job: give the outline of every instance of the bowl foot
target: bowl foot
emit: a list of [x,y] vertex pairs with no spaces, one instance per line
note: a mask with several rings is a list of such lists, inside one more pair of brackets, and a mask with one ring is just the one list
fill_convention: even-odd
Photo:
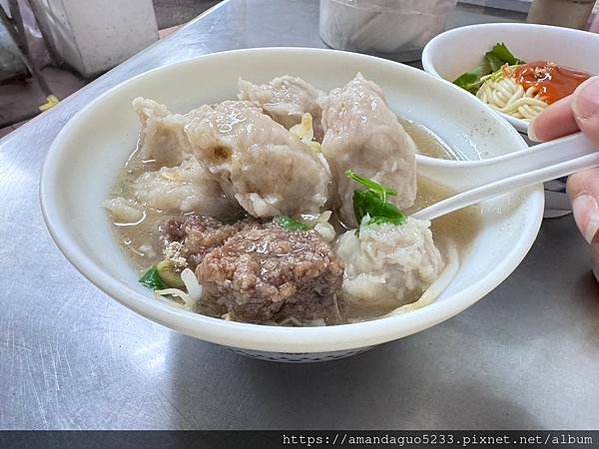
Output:
[[249,357],[268,361],[286,363],[310,363],[330,361],[347,357],[362,353],[372,348],[372,346],[362,348],[338,351],[313,353],[290,353],[257,351],[233,348],[227,348],[238,354]]

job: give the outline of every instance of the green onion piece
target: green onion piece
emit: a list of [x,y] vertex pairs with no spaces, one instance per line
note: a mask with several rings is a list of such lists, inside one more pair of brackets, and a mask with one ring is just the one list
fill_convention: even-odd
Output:
[[388,187],[382,185],[372,180],[362,176],[356,173],[352,170],[347,170],[345,173],[346,177],[366,187],[373,192],[377,193],[381,196],[390,195],[394,196],[398,194],[396,191]]
[[181,278],[181,274],[177,270],[175,264],[169,259],[165,259],[160,262],[156,265],[157,273],[159,277],[168,287],[179,288],[184,288],[185,284]]
[[273,219],[273,222],[280,227],[287,230],[292,231],[307,231],[311,229],[309,226],[288,216],[278,216]]
[[168,287],[164,281],[160,277],[157,267],[153,265],[139,280],[139,282],[146,287],[155,290],[160,290],[165,289]]

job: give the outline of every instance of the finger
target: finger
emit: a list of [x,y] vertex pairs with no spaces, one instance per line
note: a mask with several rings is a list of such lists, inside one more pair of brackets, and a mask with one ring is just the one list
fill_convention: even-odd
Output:
[[575,119],[571,106],[572,100],[572,95],[557,101],[540,114],[529,124],[528,135],[531,140],[539,142],[543,142],[555,139],[567,135],[572,134],[580,129]]
[[573,111],[576,122],[585,136],[595,143],[599,145],[599,76],[595,76],[587,80],[578,87],[572,96],[572,102],[571,106]]
[[588,243],[599,243],[599,169],[591,169],[574,174],[569,177],[567,185],[567,192],[571,202],[575,221],[580,231]]

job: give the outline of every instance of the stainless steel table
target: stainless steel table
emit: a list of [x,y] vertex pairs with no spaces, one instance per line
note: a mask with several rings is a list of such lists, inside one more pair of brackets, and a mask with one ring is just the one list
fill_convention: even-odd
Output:
[[[317,0],[230,0],[113,70],[54,108],[0,141],[0,410],[0,429],[105,429],[400,428],[599,428],[599,287],[589,270],[587,248],[570,218],[546,221],[530,254],[509,279],[485,299],[458,316],[430,330],[347,359],[322,364],[286,365],[254,360],[178,334],[142,318],[106,297],[79,275],[55,248],[44,226],[38,203],[38,179],[44,155],[58,131],[73,114],[108,88],[143,71],[206,53],[243,47],[276,46],[323,46],[317,34]],[[451,19],[451,25],[506,19],[496,12],[461,7]]]

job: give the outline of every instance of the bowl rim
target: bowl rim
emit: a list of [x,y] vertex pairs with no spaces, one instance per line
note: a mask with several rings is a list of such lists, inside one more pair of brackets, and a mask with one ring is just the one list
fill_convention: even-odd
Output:
[[[42,213],[48,229],[57,246],[73,266],[86,278],[106,294],[128,308],[151,320],[177,331],[206,341],[232,347],[259,351],[309,353],[353,349],[366,347],[397,339],[429,328],[457,314],[482,298],[507,278],[520,263],[534,243],[541,225],[544,203],[542,184],[523,190],[531,206],[529,217],[519,238],[514,244],[500,265],[489,275],[453,295],[451,301],[436,302],[426,307],[404,314],[363,322],[330,326],[295,328],[233,322],[210,317],[181,309],[161,301],[154,300],[115,279],[82,250],[63,222],[69,218],[61,216],[57,203],[58,171],[69,140],[88,111],[105,98],[112,95],[143,78],[152,76],[157,72],[174,70],[208,60],[231,57],[241,53],[260,53],[335,54],[340,53],[353,58],[368,60],[429,76],[431,82],[443,83],[465,95],[462,89],[446,81],[433,77],[418,69],[395,62],[371,56],[335,50],[295,47],[268,47],[262,48],[241,49],[199,56],[188,60],[156,68],[140,74],[114,86],[92,101],[71,118],[54,139],[43,165],[39,190]],[[506,124],[504,128],[522,142],[522,149],[526,145],[521,136]],[[492,116],[499,117],[493,112]]]
[[[502,22],[500,23],[489,23],[468,25],[451,29],[439,34],[429,41],[423,49],[422,56],[422,63],[424,71],[438,78],[448,81],[439,74],[436,68],[434,58],[434,52],[437,45],[441,42],[452,38],[457,35],[470,33],[470,30],[495,28],[496,29],[517,27],[523,29],[527,28],[533,31],[545,31],[557,33],[583,35],[599,40],[599,36],[586,31],[549,25],[539,24],[513,22]],[[516,118],[504,113],[493,110],[498,114],[516,128],[521,133],[528,133],[529,122]],[[490,106],[480,100],[482,104],[492,109]]]

